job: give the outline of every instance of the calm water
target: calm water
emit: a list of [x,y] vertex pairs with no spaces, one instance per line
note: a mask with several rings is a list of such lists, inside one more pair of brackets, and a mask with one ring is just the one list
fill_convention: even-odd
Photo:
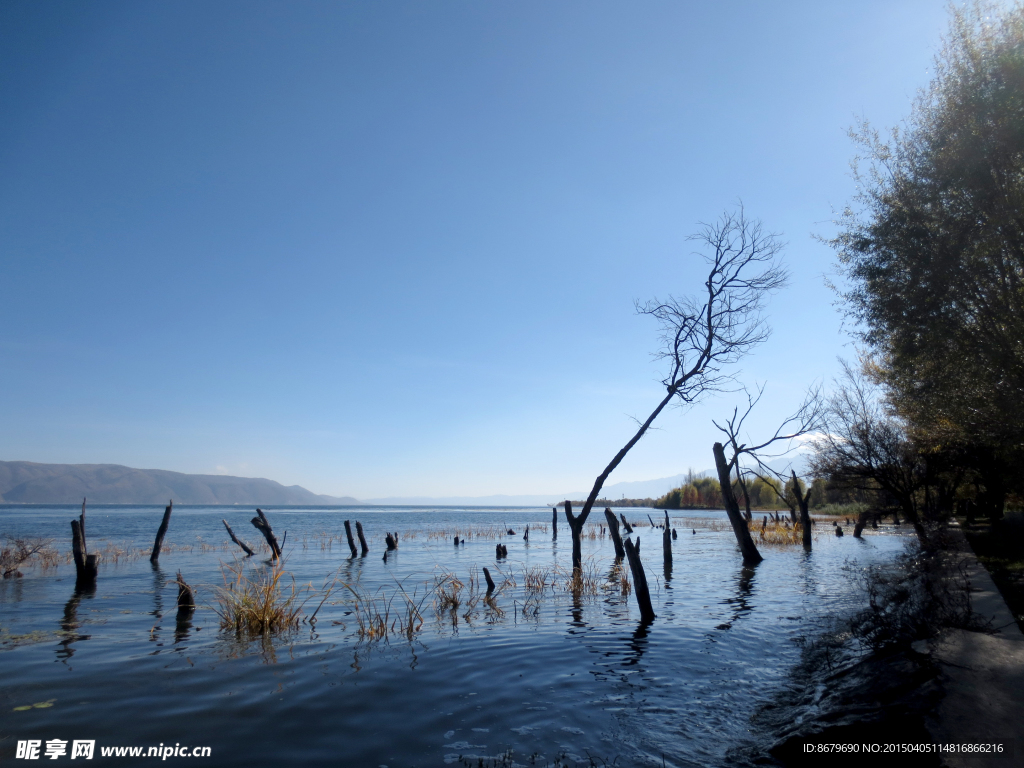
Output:
[[[130,764],[132,760],[99,757],[99,746],[201,745],[213,749],[202,765],[293,765],[422,766],[479,764],[465,756],[506,756],[506,764],[539,765],[595,759],[596,764],[692,766],[722,765],[727,750],[752,738],[748,718],[776,691],[800,656],[800,645],[826,613],[844,612],[860,599],[853,582],[856,570],[903,552],[905,537],[883,533],[860,539],[820,534],[809,556],[798,547],[762,549],[765,561],[755,569],[743,569],[731,531],[692,517],[724,519],[724,513],[673,512],[679,531],[671,573],[663,568],[660,531],[637,528],[658,619],[642,628],[634,598],[609,587],[596,596],[577,598],[558,588],[532,598],[525,588],[525,569],[569,569],[572,543],[563,521],[553,542],[548,509],[264,508],[279,537],[287,530],[286,565],[299,586],[335,577],[365,592],[392,595],[399,583],[418,600],[441,568],[465,581],[481,565],[495,570],[495,542],[504,542],[510,556],[499,568],[517,581],[496,598],[497,612],[479,603],[466,618],[466,603],[453,618],[423,605],[424,625],[414,639],[360,640],[346,589],[336,589],[310,625],[270,643],[243,642],[221,631],[211,608],[223,565],[236,557],[220,519],[251,545],[262,540],[249,521],[255,510],[242,508],[176,507],[158,568],[147,557],[103,560],[95,593],[74,595],[74,565],[25,569],[25,578],[0,581],[0,762],[14,757],[17,739],[95,739],[99,763]],[[151,547],[163,509],[96,506],[86,517],[90,549]],[[68,548],[75,507],[0,507],[0,535],[52,536],[63,551]],[[603,582],[612,566],[612,541],[600,535],[584,539],[584,556]],[[177,570],[198,589],[198,609],[189,621],[176,619]],[[350,560],[343,520],[362,521],[371,549],[368,557]],[[398,531],[403,538],[398,551],[382,561],[385,531]],[[469,534],[461,548],[451,542],[455,528]],[[647,510],[631,509],[626,518],[646,522]],[[249,568],[267,568],[265,556],[250,559]],[[488,537],[508,525],[516,536]],[[521,539],[525,525],[534,526],[528,543]]]

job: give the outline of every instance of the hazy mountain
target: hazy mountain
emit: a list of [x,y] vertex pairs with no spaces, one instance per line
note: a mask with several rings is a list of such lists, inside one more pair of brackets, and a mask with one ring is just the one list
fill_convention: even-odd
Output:
[[147,470],[107,464],[89,465],[43,464],[19,461],[0,461],[0,501],[11,503],[80,503],[84,496],[96,503],[147,504],[166,504],[169,498],[180,504],[212,504],[279,505],[283,504],[328,505],[360,504],[355,498],[319,495],[297,485],[286,487],[272,480],[215,475],[196,475],[160,470]]

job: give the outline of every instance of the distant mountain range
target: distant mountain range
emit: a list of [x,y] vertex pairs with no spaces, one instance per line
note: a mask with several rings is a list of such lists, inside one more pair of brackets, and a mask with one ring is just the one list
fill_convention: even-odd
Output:
[[44,464],[20,461],[0,461],[0,502],[15,503],[80,503],[86,496],[90,502],[121,504],[166,504],[171,498],[177,504],[244,505],[343,505],[361,503],[354,498],[319,495],[297,485],[285,486],[272,480],[215,475],[194,475],[162,470],[137,469],[111,464]]

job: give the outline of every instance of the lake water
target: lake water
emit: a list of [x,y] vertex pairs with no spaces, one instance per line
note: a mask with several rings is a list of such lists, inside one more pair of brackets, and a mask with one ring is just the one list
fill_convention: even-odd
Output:
[[[823,616],[849,611],[864,600],[856,588],[856,571],[902,553],[907,537],[887,528],[861,539],[834,536],[822,525],[811,554],[798,547],[764,547],[764,563],[745,569],[723,512],[673,512],[673,569],[664,569],[660,531],[649,528],[646,509],[622,510],[636,528],[658,619],[641,627],[635,598],[607,579],[613,565],[612,542],[598,530],[604,515],[593,515],[582,545],[587,568],[600,582],[596,595],[566,593],[557,574],[570,570],[571,542],[564,518],[553,541],[550,509],[382,508],[263,508],[285,548],[287,585],[338,583],[312,624],[266,641],[245,641],[218,627],[216,588],[224,583],[222,568],[241,552],[228,540],[221,518],[251,545],[263,541],[249,522],[255,510],[241,507],[175,507],[158,568],[147,560],[163,508],[95,506],[86,512],[90,552],[106,550],[95,591],[76,595],[74,565],[24,569],[25,578],[0,581],[0,761],[13,758],[18,740],[95,740],[98,762],[128,764],[123,758],[101,758],[101,746],[208,745],[212,754],[199,765],[283,765],[404,766],[479,765],[483,755],[502,765],[594,765],[711,766],[723,764],[727,750],[755,738],[749,717],[779,690]],[[410,640],[397,632],[384,639],[360,638],[350,586],[361,594],[391,599],[394,612],[406,604],[397,586],[418,602],[444,570],[466,583],[459,610],[435,612],[430,596],[422,604],[423,625]],[[53,537],[61,550],[68,550],[74,507],[0,506],[0,535]],[[504,586],[491,605],[469,594],[470,577],[485,565]],[[342,525],[345,519],[362,521],[371,550],[366,558],[350,559]],[[175,572],[199,590],[192,618],[177,618]],[[526,584],[528,571],[560,582],[539,592]],[[383,561],[386,531],[400,533],[400,547]],[[265,551],[244,565],[256,571],[268,568]],[[495,563],[497,542],[508,546],[508,559]],[[456,530],[467,540],[454,547]]]

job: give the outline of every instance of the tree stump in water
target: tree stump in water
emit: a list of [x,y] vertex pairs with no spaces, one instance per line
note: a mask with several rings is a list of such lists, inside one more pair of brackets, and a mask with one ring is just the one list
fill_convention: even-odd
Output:
[[495,584],[488,570],[485,566],[482,570],[487,584],[487,593],[489,594],[495,590]]
[[246,545],[246,544],[239,540],[233,532],[227,521],[222,519],[222,522],[228,532],[230,539],[244,551],[247,556],[253,556],[254,554],[253,550]]
[[190,611],[195,609],[195,604],[193,590],[184,580],[180,571],[178,571],[176,582],[179,588],[177,601],[178,611]]
[[557,540],[557,506],[552,508],[552,526],[553,540]]
[[398,546],[397,531],[394,535],[388,531],[385,538],[387,551],[396,550]]
[[664,561],[667,567],[672,565],[672,557],[671,532],[669,518],[667,510],[665,512],[665,527],[662,538],[663,540],[663,547]]
[[624,549],[629,563],[633,578],[634,593],[637,599],[642,623],[649,623],[656,618],[651,601],[647,580],[639,554],[639,540],[635,544],[628,538],[624,543]]
[[369,553],[369,548],[366,542],[361,524],[358,520],[355,525],[356,525],[357,536],[359,540],[361,548],[361,555],[365,556]]
[[165,509],[161,524],[158,530],[153,550],[151,554],[150,561],[154,563],[158,562],[161,547],[168,528],[173,506],[173,500],[170,500],[169,504]]
[[619,516],[622,523],[625,533],[628,535],[633,533],[633,529],[630,525],[626,520],[622,512]]
[[625,558],[625,552],[619,532],[619,524],[614,514],[610,508],[605,508],[605,516],[608,523],[608,530],[613,542],[616,559],[621,560]]
[[263,535],[271,549],[273,560],[279,559],[281,554],[281,548],[265,515],[261,509],[257,508],[257,516],[250,521]]
[[348,546],[349,546],[352,558],[355,558],[358,554],[351,528],[350,520],[345,520],[344,523]]

